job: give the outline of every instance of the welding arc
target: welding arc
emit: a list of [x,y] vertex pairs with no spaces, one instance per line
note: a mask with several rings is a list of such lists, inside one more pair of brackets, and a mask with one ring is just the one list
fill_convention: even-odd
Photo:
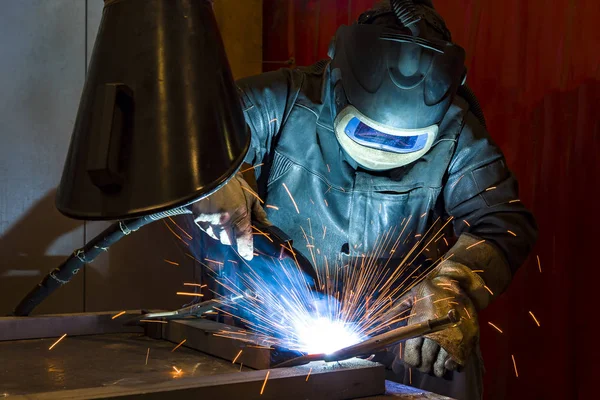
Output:
[[25,296],[13,311],[13,315],[18,316],[27,316],[42,302],[57,289],[66,284],[88,263],[92,262],[95,258],[121,239],[131,233],[136,231],[142,227],[155,221],[168,217],[184,214],[191,214],[191,210],[184,207],[149,215],[134,219],[114,223],[98,235],[92,239],[83,247],[77,250],[58,267],[53,270]]
[[382,334],[373,337],[362,342],[342,349],[330,354],[312,354],[292,359],[276,365],[275,368],[290,367],[306,364],[313,361],[323,360],[327,362],[340,361],[360,356],[365,356],[373,354],[395,343],[405,340],[439,331],[452,326],[459,322],[459,316],[455,309],[451,309],[445,317],[438,318],[398,328]]

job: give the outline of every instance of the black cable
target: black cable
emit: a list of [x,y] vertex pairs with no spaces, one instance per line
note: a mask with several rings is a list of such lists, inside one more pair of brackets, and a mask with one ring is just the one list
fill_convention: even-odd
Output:
[[167,217],[184,214],[191,214],[191,210],[184,208],[178,208],[168,211],[149,215],[135,219],[115,222],[101,233],[92,239],[83,247],[77,250],[58,267],[53,270],[25,296],[13,311],[13,315],[18,316],[27,316],[42,302],[57,289],[66,284],[88,263],[92,262],[97,256],[104,252],[108,251],[109,247],[131,233],[136,231],[142,227],[156,221]]
[[470,111],[475,115],[485,129],[487,130],[487,127],[485,117],[479,101],[472,90],[465,84],[458,87],[457,94],[465,99],[468,103],[470,107]]

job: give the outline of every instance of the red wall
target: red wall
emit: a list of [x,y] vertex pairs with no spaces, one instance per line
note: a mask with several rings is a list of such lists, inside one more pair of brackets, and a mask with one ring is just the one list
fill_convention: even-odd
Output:
[[[600,172],[600,128],[597,115],[600,111],[600,0],[481,0],[437,1],[436,6],[445,18],[456,40],[468,53],[469,83],[481,101],[491,134],[504,151],[509,164],[520,180],[521,198],[535,213],[540,227],[540,238],[534,254],[517,274],[509,291],[481,315],[482,346],[486,363],[486,399],[539,399],[594,398],[595,378],[599,377],[597,338],[586,319],[596,315],[592,307],[598,287],[594,273],[599,263],[595,250],[599,219],[596,207]],[[307,65],[326,56],[327,47],[338,25],[353,21],[375,1],[371,0],[264,0],[264,71],[286,66],[286,60],[294,59],[297,65]],[[489,320],[505,332],[500,334],[488,325]],[[519,377],[515,376],[511,355],[515,356]],[[533,312],[542,325],[537,327],[528,312]],[[536,255],[540,256],[542,272],[537,268]]]

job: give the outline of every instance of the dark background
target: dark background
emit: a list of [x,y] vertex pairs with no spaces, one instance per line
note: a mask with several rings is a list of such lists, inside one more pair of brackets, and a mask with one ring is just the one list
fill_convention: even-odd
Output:
[[[492,136],[505,153],[508,163],[519,179],[522,201],[533,210],[540,227],[539,242],[530,259],[516,275],[508,292],[481,315],[482,347],[486,363],[485,394],[487,399],[535,399],[598,398],[595,379],[599,377],[597,336],[590,319],[596,316],[595,307],[597,294],[600,289],[597,280],[599,238],[597,234],[600,163],[599,117],[600,111],[600,0],[438,0],[433,2],[446,20],[456,42],[467,50],[468,82],[480,99]],[[263,0],[264,71],[285,67],[288,60],[295,65],[308,65],[326,56],[329,43],[339,25],[350,23],[373,4],[374,0]],[[511,355],[515,356],[519,377],[515,376]],[[542,325],[537,327],[528,311],[533,312]],[[501,335],[487,323],[492,322],[504,331]],[[538,254],[541,261],[541,274],[535,258]]]

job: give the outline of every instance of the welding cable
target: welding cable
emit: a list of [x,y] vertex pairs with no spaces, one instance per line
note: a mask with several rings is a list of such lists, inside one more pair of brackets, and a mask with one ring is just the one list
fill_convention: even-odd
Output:
[[479,101],[472,90],[465,83],[458,88],[457,94],[465,99],[469,105],[471,111],[480,122],[485,129],[487,128],[485,117],[482,109],[480,105]]
[[124,237],[153,222],[168,217],[185,214],[192,214],[191,210],[183,207],[167,211],[149,215],[134,219],[118,221],[112,224],[101,233],[92,239],[83,247],[77,250],[58,267],[54,269],[38,284],[28,293],[13,311],[13,315],[18,316],[27,316],[43,301],[58,288],[68,283],[87,263],[91,263],[97,256],[106,251],[114,244]]

